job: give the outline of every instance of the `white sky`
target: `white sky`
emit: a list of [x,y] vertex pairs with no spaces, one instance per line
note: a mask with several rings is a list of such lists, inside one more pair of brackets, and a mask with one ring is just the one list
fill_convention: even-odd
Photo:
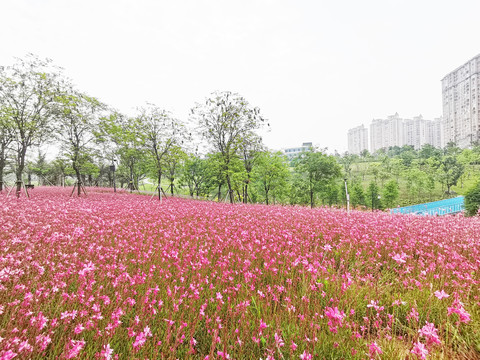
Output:
[[421,114],[429,120],[442,115],[440,78],[480,53],[480,0],[328,0],[241,0],[236,1],[224,0],[0,0],[0,65],[11,65],[16,57],[24,57],[28,52],[53,59],[81,89],[127,114],[147,101],[169,110],[180,119],[186,119],[190,108],[217,90],[227,90],[240,93],[254,106],[258,106],[271,125],[271,131],[264,136],[265,143],[271,148],[293,147],[308,141],[330,150],[347,151],[347,130],[362,123],[368,126],[373,118],[383,118],[396,112],[407,118]]

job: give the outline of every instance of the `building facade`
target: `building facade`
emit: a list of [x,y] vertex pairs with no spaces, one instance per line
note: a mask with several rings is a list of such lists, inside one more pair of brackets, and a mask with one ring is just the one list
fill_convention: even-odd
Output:
[[480,54],[445,76],[442,80],[443,117],[445,133],[445,143],[451,142],[455,142],[457,146],[463,148],[470,147],[472,143],[480,141],[480,119],[478,110],[480,106],[480,100],[479,96],[480,88]]
[[284,154],[287,156],[288,160],[292,160],[293,159],[303,152],[311,150],[313,148],[313,144],[310,142],[305,142],[307,143],[303,143],[302,146],[297,147],[293,148],[287,148],[283,150]]
[[383,148],[387,149],[394,146],[404,146],[404,124],[403,119],[401,119],[398,113],[387,117],[387,119],[373,119],[370,128],[370,150],[372,153]]
[[429,125],[432,121],[427,120],[423,119],[422,115],[417,116],[412,119],[404,119],[404,137],[405,145],[412,145],[416,150],[420,149],[423,145],[428,143],[428,133]]
[[444,140],[444,133],[443,118],[441,118],[443,117],[437,118],[432,121],[427,123],[427,143],[437,148],[443,148],[446,144]]
[[397,112],[396,114],[389,116],[385,119],[373,119],[370,128],[370,150],[372,153],[380,149],[387,149],[396,146],[401,147],[405,145],[413,146],[417,150],[426,144],[430,144],[436,147],[444,147],[443,123],[441,118],[433,120],[424,119],[422,115],[417,116],[410,119],[402,119]]
[[368,150],[368,129],[363,125],[348,130],[348,152],[351,154],[355,154],[359,155],[363,150]]

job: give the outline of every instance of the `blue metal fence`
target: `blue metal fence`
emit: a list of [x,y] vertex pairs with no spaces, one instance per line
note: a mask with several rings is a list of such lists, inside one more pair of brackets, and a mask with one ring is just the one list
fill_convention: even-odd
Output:
[[439,216],[443,215],[452,214],[460,212],[464,210],[464,199],[463,195],[458,197],[433,202],[403,207],[396,208],[389,210],[393,214],[407,214],[430,215],[439,215]]

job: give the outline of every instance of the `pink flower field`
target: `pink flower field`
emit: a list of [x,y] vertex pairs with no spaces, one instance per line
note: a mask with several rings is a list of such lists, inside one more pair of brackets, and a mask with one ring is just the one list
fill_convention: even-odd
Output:
[[371,359],[480,359],[480,223],[478,218],[408,216],[324,209],[254,205],[234,205],[170,198],[160,202],[147,196],[122,193],[113,194],[109,189],[91,189],[87,197],[69,198],[71,189],[35,188],[30,199],[0,196],[0,359]]

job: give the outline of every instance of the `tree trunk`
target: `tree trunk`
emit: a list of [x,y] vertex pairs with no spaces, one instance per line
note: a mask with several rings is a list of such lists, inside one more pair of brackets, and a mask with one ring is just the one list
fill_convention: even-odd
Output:
[[170,191],[172,198],[174,195],[174,186],[173,179],[171,179],[170,187]]
[[160,202],[162,199],[161,186],[161,182],[162,174],[161,170],[158,170],[158,175],[157,173],[158,179],[158,195]]
[[26,146],[23,146],[20,151],[18,155],[18,160],[16,172],[16,181],[17,179],[16,188],[16,197],[19,198],[20,196],[22,181],[22,176],[25,165]]
[[226,177],[227,181],[228,191],[230,202],[232,205],[234,202],[233,192],[232,190],[230,177],[227,173]]
[[3,191],[3,174],[5,165],[5,161],[3,157],[3,153],[1,154],[0,155],[0,192]]
[[221,200],[221,191],[222,183],[219,183],[218,188],[218,192],[217,197],[219,203]]
[[5,150],[6,144],[4,143],[2,143],[0,150],[0,193],[3,189],[3,175],[6,162],[5,155]]
[[265,195],[266,205],[269,205],[269,201],[268,194],[269,190],[266,186],[264,189],[265,189]]
[[75,172],[77,180],[77,196],[79,196],[81,195],[81,191],[82,181],[80,172],[78,168],[75,164],[73,164],[73,168]]
[[314,194],[313,190],[310,190],[310,203],[312,210],[314,207]]

